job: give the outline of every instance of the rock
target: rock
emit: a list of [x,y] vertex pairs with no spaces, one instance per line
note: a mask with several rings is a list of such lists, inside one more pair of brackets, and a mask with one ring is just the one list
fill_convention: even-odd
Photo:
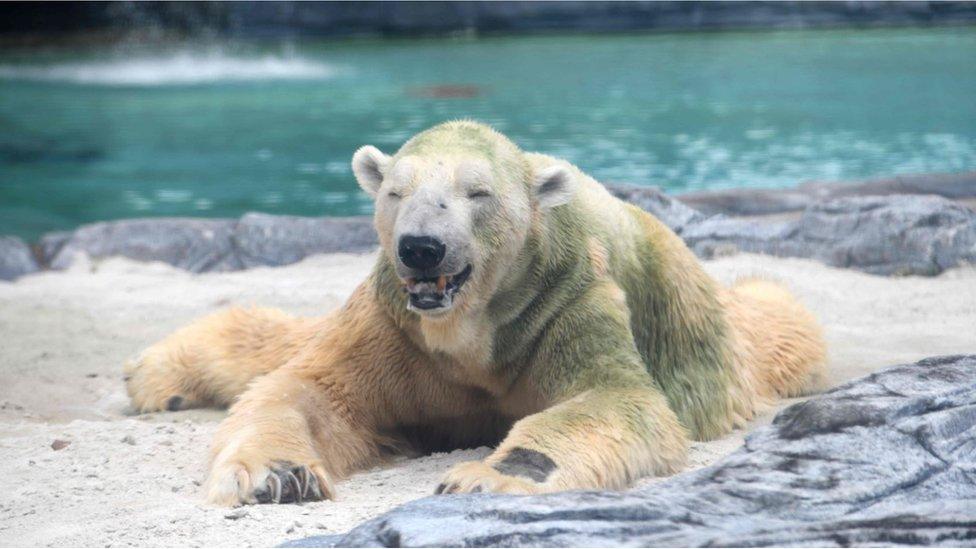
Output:
[[687,225],[703,221],[705,216],[676,199],[668,196],[661,192],[659,188],[617,185],[607,185],[608,190],[615,196],[620,199],[633,204],[652,214],[674,231],[680,235]]
[[121,256],[140,261],[161,261],[194,272],[225,271],[241,269],[241,264],[234,253],[233,239],[236,222],[232,220],[215,219],[167,218],[149,218],[95,223],[83,226],[77,230],[59,247],[52,246],[56,251],[53,256],[43,260],[53,269],[66,269],[74,262],[78,254],[84,254],[93,259]]
[[773,254],[774,246],[794,234],[794,224],[790,222],[760,222],[728,217],[718,215],[707,219],[688,228],[682,235],[689,247],[701,257],[708,258],[730,255],[740,252],[767,253]]
[[777,213],[801,211],[819,202],[850,196],[883,196],[895,194],[925,195],[932,194],[954,199],[976,199],[976,171],[963,173],[904,175],[891,178],[856,182],[805,182],[795,188],[779,189],[762,189],[742,188],[686,193],[677,196],[681,201],[707,215],[721,214],[739,216],[764,215]]
[[39,259],[43,267],[50,268],[50,262],[56,257],[58,253],[71,238],[74,233],[71,231],[57,231],[44,234],[35,245]]
[[813,204],[815,200],[812,196],[794,189],[768,189],[737,188],[705,191],[679,194],[678,199],[706,215],[716,215],[720,214],[734,216],[766,215],[787,212],[800,211]]
[[889,178],[858,182],[826,182],[812,181],[803,183],[797,188],[801,192],[820,200],[853,196],[877,196],[897,194],[926,195],[931,194],[953,199],[961,199],[976,198],[976,170],[971,172],[932,174],[902,175]]
[[342,535],[310,537],[285,544],[290,547],[339,546],[847,546],[886,545],[969,546],[976,537],[976,375],[976,355],[933,358],[880,371],[783,410],[771,424],[748,435],[742,448],[714,465],[627,492],[576,492],[524,497],[483,494],[429,497],[403,505]]
[[39,266],[27,244],[19,238],[10,236],[0,237],[0,280],[13,280],[23,275],[35,272],[39,270]]
[[698,255],[708,258],[737,251],[761,253],[779,256],[812,258],[837,267],[852,268],[879,275],[934,275],[950,268],[969,263],[976,263],[976,212],[957,203],[938,196],[904,195],[852,197],[831,200],[808,208],[798,220],[767,223],[716,216],[685,228],[681,236]]
[[249,213],[239,220],[182,218],[138,219],[96,223],[83,226],[73,233],[51,233],[42,237],[38,246],[43,262],[53,269],[67,269],[83,254],[92,259],[120,256],[141,261],[160,261],[195,273],[239,270],[257,266],[278,266],[293,263],[311,255],[325,253],[369,251],[379,245],[370,217],[334,218],[312,218]]
[[249,513],[248,509],[244,507],[238,507],[224,514],[224,518],[230,520],[238,520],[242,518],[247,517]]
[[235,246],[240,263],[245,268],[256,266],[278,266],[294,263],[314,254],[345,252],[367,252],[378,246],[378,239],[370,217],[316,218],[248,213],[241,218],[234,231]]
[[66,440],[59,439],[55,439],[51,445],[52,450],[59,451],[65,448],[71,444],[71,442]]

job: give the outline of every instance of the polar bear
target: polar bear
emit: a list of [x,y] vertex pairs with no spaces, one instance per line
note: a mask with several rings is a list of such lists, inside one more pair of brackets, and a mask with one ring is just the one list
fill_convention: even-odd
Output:
[[708,440],[741,425],[778,397],[795,396],[815,388],[825,371],[825,347],[818,323],[783,287],[762,280],[747,280],[725,289],[708,276],[682,241],[652,215],[612,197],[603,186],[565,161],[520,150],[513,142],[486,125],[455,120],[413,136],[392,158],[369,145],[356,151],[351,165],[361,188],[373,198],[380,251],[372,272],[341,309],[323,318],[296,318],[267,309],[232,309],[201,319],[151,347],[125,366],[127,388],[134,406],[143,412],[210,405],[231,407],[213,442],[207,499],[215,504],[281,503],[334,497],[336,480],[396,453],[441,451],[487,444],[496,449],[483,461],[459,464],[446,473],[436,493],[499,492],[525,494],[574,489],[621,489],[643,476],[671,474],[683,465],[690,440]]

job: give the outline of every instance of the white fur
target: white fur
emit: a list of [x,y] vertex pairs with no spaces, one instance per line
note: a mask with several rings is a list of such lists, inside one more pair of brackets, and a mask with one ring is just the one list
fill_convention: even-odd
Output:
[[555,164],[541,169],[535,176],[533,183],[536,202],[541,209],[547,209],[567,203],[572,199],[576,192],[578,183],[572,171],[567,167],[559,164]]
[[354,154],[352,160],[352,168],[357,181],[363,190],[370,196],[375,198],[379,188],[383,181],[383,176],[391,158],[371,145],[367,145],[358,149]]

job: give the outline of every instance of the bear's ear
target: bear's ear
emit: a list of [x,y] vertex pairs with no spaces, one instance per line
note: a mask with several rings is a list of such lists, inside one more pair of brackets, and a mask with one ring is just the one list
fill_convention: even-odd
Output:
[[565,166],[557,164],[541,169],[534,177],[533,187],[535,199],[541,209],[547,209],[567,203],[572,199],[577,189],[577,181],[570,169]]
[[383,180],[383,175],[391,158],[369,144],[358,149],[354,154],[352,160],[352,169],[357,180],[362,189],[371,197],[375,197]]

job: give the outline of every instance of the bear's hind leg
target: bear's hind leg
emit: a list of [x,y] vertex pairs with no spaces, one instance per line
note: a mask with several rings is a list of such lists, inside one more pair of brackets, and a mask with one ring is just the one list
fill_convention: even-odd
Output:
[[229,406],[245,389],[252,379],[276,369],[297,354],[321,325],[322,320],[295,318],[273,309],[249,308],[235,308],[218,312],[198,320],[151,346],[124,365],[124,381],[134,410],[143,413],[168,410],[172,411],[210,405],[220,407]]
[[739,281],[732,287],[727,304],[727,311],[736,339],[738,362],[753,381],[752,396],[769,399],[800,396],[821,390],[826,382],[826,347],[820,326],[814,316],[784,287],[775,282],[752,278]]

